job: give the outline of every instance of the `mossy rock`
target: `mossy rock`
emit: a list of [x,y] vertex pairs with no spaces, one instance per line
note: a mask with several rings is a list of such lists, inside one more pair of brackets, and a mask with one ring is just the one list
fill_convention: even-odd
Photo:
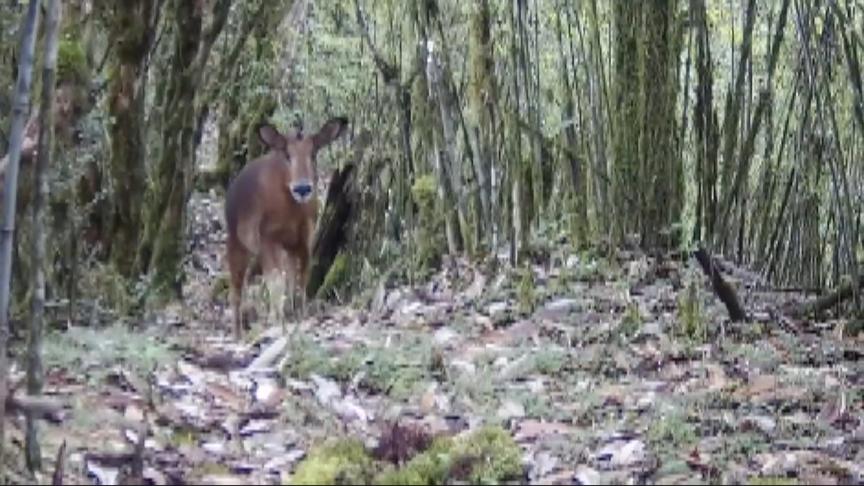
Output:
[[427,450],[411,459],[402,467],[388,466],[374,478],[373,484],[380,485],[398,484],[411,485],[425,485],[444,484],[449,474],[452,460],[454,445],[454,440],[449,437],[443,437],[435,440]]
[[308,456],[298,467],[288,484],[296,485],[339,484],[368,484],[374,474],[374,462],[360,441],[355,439],[340,439],[338,440],[330,441],[312,450]]
[[[450,476],[454,479],[467,480],[474,484],[497,484],[505,481],[519,479],[522,475],[521,450],[509,433],[499,426],[486,426],[469,435],[465,440],[457,441],[450,455],[455,460],[451,464]],[[454,466],[460,466],[468,466],[464,471],[465,477],[458,471],[454,470]]]
[[357,439],[343,439],[332,441],[314,449],[298,467],[289,484],[388,484],[433,485],[467,482],[474,484],[498,484],[522,479],[521,450],[509,434],[499,426],[487,426],[462,437],[440,437],[434,440],[428,449],[412,458],[400,467],[384,461],[376,461]]

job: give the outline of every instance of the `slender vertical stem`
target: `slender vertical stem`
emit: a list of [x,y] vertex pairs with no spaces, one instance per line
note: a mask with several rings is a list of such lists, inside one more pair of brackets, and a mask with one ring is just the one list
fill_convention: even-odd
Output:
[[[13,239],[15,224],[15,213],[17,197],[17,185],[22,143],[24,135],[24,127],[28,113],[36,35],[39,19],[39,0],[30,0],[20,39],[20,61],[11,121],[9,159],[4,184],[3,219],[0,234],[0,469],[5,464],[3,446],[5,442],[5,406],[8,393],[8,361],[7,350],[9,331],[9,313]],[[0,470],[0,482],[5,482],[5,471]]]

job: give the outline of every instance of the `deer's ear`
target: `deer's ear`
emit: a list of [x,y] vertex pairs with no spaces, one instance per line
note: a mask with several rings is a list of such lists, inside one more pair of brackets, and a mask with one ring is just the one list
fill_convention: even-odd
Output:
[[332,118],[325,123],[315,135],[313,135],[313,139],[316,150],[322,148],[331,143],[342,135],[346,131],[348,124],[348,118],[341,116]]
[[272,125],[268,123],[263,123],[258,126],[257,130],[259,137],[264,144],[270,148],[276,150],[284,150],[287,144],[285,137]]

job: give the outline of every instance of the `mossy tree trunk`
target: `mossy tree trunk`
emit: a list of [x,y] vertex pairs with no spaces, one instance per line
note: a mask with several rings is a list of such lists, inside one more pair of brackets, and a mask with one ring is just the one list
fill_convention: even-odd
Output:
[[[272,67],[276,55],[271,38],[278,28],[280,20],[294,2],[282,0],[261,0],[242,20],[237,33],[232,40],[231,49],[222,59],[217,82],[211,86],[211,97],[218,94],[221,103],[216,171],[213,181],[226,189],[231,179],[245,163],[264,152],[255,132],[256,125],[272,116],[277,107],[276,86],[282,73]],[[242,56],[250,51],[253,55]],[[268,89],[260,89],[263,84]]]
[[678,83],[676,68],[681,45],[681,32],[677,22],[677,0],[659,0],[644,3],[643,46],[641,76],[643,95],[642,139],[640,143],[641,179],[644,194],[641,206],[640,229],[643,248],[665,247],[678,242],[664,237],[680,219],[683,203],[684,189],[681,159],[675,143],[676,129],[675,111]]
[[217,0],[213,6],[213,20],[208,28],[204,29],[204,11],[201,3],[182,0],[173,0],[174,46],[165,80],[163,111],[161,115],[162,129],[162,141],[161,154],[152,174],[144,215],[144,231],[137,255],[136,266],[140,272],[152,274],[152,288],[161,293],[171,291],[178,296],[182,286],[181,266],[185,248],[185,232],[186,204],[191,191],[192,178],[195,170],[194,139],[197,118],[196,101],[202,74],[214,42],[224,26],[231,4],[231,0]]
[[461,209],[455,184],[460,174],[454,173],[456,160],[455,139],[453,132],[451,115],[445,98],[447,94],[441,65],[435,50],[429,51],[431,26],[438,8],[434,1],[420,5],[416,10],[414,18],[419,40],[422,47],[420,51],[423,58],[427,60],[425,76],[422,76],[428,98],[424,108],[426,121],[431,123],[424,127],[426,138],[426,148],[438,183],[437,192],[444,211],[444,221],[449,253],[454,255],[462,252],[464,241],[461,222],[465,220]]
[[108,128],[111,141],[111,157],[108,165],[113,191],[109,236],[105,242],[110,245],[111,260],[122,275],[131,276],[134,271],[135,253],[141,234],[142,196],[146,188],[144,128],[145,118],[144,93],[144,78],[147,74],[146,61],[155,30],[150,22],[157,4],[156,0],[125,0],[114,3],[109,41],[113,46],[113,57],[108,86],[108,104],[111,121]]
[[614,74],[613,85],[614,107],[614,131],[613,138],[614,170],[613,189],[615,226],[613,230],[619,241],[627,234],[638,230],[640,209],[639,191],[634,189],[634,181],[641,181],[639,170],[639,145],[641,132],[642,118],[640,111],[640,97],[641,89],[639,71],[640,43],[642,35],[642,13],[645,3],[628,0],[615,0],[613,8],[613,17],[615,37],[614,50]]
[[572,191],[572,208],[570,208],[573,238],[577,247],[587,243],[589,229],[587,211],[587,185],[585,181],[582,158],[576,156],[579,152],[577,134],[577,113],[575,99],[575,88],[574,83],[571,79],[571,73],[575,74],[575,66],[568,62],[563,35],[563,30],[560,9],[556,14],[556,30],[559,50],[560,76],[562,91],[564,101],[561,112],[562,122],[565,126],[563,136],[565,146],[570,150],[563,155],[565,170],[569,175]]
[[470,27],[469,52],[471,66],[468,96],[469,109],[476,127],[474,136],[476,149],[474,154],[475,170],[481,205],[477,230],[486,235],[485,245],[489,250],[493,250],[494,238],[497,228],[492,217],[492,194],[491,185],[493,160],[495,153],[493,142],[496,90],[494,76],[494,47],[491,34],[491,12],[488,0],[474,0]]
[[714,110],[713,91],[713,74],[710,39],[705,0],[691,0],[690,6],[696,30],[696,60],[697,82],[696,102],[694,109],[694,130],[696,141],[695,153],[696,161],[697,196],[696,203],[696,225],[694,229],[694,238],[701,239],[713,233],[717,210],[717,196],[718,158],[719,138],[717,116]]

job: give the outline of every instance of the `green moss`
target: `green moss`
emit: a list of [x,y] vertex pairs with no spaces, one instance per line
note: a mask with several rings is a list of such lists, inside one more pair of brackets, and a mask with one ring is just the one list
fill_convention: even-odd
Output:
[[436,439],[429,449],[413,458],[400,468],[388,467],[374,479],[374,484],[406,484],[427,485],[448,484],[456,481],[474,484],[497,484],[520,477],[522,473],[521,450],[509,434],[499,426],[489,426],[478,430],[463,438],[455,439],[447,437]]
[[83,86],[89,83],[90,74],[90,70],[84,48],[79,40],[73,39],[65,39],[60,41],[58,47],[57,70],[57,83],[70,82],[76,85]]
[[374,460],[359,441],[354,439],[336,439],[314,448],[299,465],[289,484],[391,484],[430,485],[449,484],[455,482],[470,482],[474,484],[497,484],[518,478],[522,476],[521,450],[507,432],[499,426],[488,426],[461,438],[445,437],[436,438],[428,449],[410,459],[400,467],[381,461]]
[[230,291],[229,278],[225,275],[219,275],[213,282],[211,288],[211,294],[210,296],[212,300],[219,300],[223,301],[228,299]]
[[328,272],[324,279],[324,281],[318,291],[318,296],[328,296],[347,282],[350,281],[350,269],[348,263],[348,259],[343,253],[339,253],[334,259]]
[[466,478],[457,477],[456,479],[467,479],[473,484],[495,484],[510,479],[518,478],[522,473],[521,450],[510,435],[501,426],[490,426],[478,430],[469,436],[463,441],[457,441],[456,445],[451,452],[451,457],[455,460],[473,459]]
[[369,484],[371,478],[374,473],[374,461],[369,455],[360,441],[355,439],[338,439],[326,443],[313,449],[304,461],[299,464],[289,484],[299,485],[312,484]]
[[413,458],[400,468],[388,466],[374,479],[373,484],[387,485],[391,484],[424,485],[445,484],[451,465],[452,449],[454,449],[454,442],[452,438],[443,437],[435,440],[429,449]]
[[415,267],[421,274],[439,266],[445,247],[445,242],[442,236],[444,232],[443,227],[444,222],[443,217],[437,206],[437,183],[434,176],[430,174],[426,174],[417,178],[411,190],[414,201],[418,208],[417,248],[416,253]]

